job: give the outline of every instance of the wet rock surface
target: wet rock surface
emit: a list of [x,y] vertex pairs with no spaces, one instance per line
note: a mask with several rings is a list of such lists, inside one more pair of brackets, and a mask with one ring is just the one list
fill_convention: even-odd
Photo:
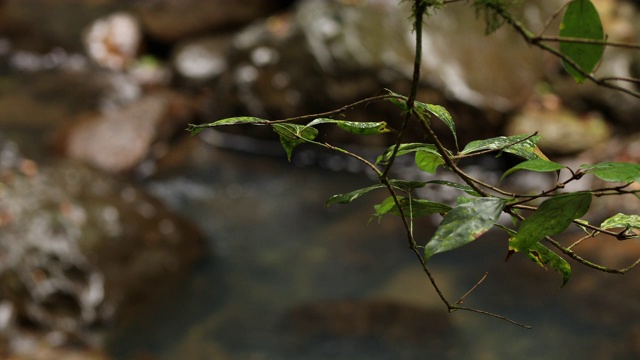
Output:
[[98,168],[115,173],[120,172],[130,171],[139,165],[148,157],[153,155],[153,146],[156,145],[157,157],[163,155],[162,151],[163,143],[166,143],[177,130],[186,127],[191,115],[187,100],[179,94],[168,91],[148,93],[141,98],[120,108],[106,111],[102,114],[91,116],[83,116],[62,135],[58,141],[63,153],[70,158],[82,160]]
[[0,171],[2,190],[0,202],[2,265],[0,269],[1,295],[6,319],[3,323],[3,332],[17,336],[9,338],[9,347],[18,352],[22,338],[18,337],[24,326],[40,331],[58,334],[58,344],[77,343],[99,346],[107,324],[114,322],[143,301],[187,272],[196,261],[202,258],[205,247],[201,234],[184,220],[172,214],[160,203],[135,186],[111,178],[82,164],[67,161],[41,165],[21,156],[15,143],[3,138],[0,144]]
[[250,0],[235,1],[231,3],[223,0],[202,1],[194,0],[177,1],[169,0],[162,0],[146,3],[137,4],[134,8],[140,18],[145,29],[151,36],[163,41],[170,42],[187,37],[217,30],[237,27],[249,23],[254,20],[267,16],[271,13],[293,2],[292,0],[276,0],[272,1]]

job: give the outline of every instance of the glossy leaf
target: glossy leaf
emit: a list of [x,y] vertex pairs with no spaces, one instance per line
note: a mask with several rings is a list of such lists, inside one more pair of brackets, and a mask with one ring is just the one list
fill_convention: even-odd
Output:
[[190,132],[191,136],[195,135],[205,128],[209,128],[219,126],[231,125],[240,124],[258,124],[262,125],[270,123],[269,121],[264,119],[253,117],[233,117],[219,120],[211,123],[203,124],[189,124],[186,130]]
[[557,254],[540,243],[538,242],[529,248],[526,254],[530,259],[546,269],[545,265],[549,264],[551,268],[562,275],[563,280],[561,286],[562,288],[567,283],[571,276],[571,268],[567,261]]
[[417,111],[421,112],[425,117],[429,117],[430,115],[434,115],[446,125],[450,130],[454,138],[455,143],[457,149],[458,145],[456,130],[455,125],[452,117],[448,111],[443,107],[439,105],[428,104],[416,101],[414,105]]
[[[403,213],[410,218],[416,218],[427,215],[445,213],[452,209],[451,207],[445,204],[422,199],[411,199],[400,196],[396,196],[402,207]],[[395,215],[400,216],[400,212],[392,197],[388,197],[380,205],[374,205],[375,212],[373,216],[377,216],[380,217],[388,213]]]
[[[431,144],[419,143],[402,143],[399,148],[396,156],[401,156],[410,153],[420,151],[426,152],[439,155],[438,151],[435,145]],[[395,145],[390,147],[381,155],[377,157],[376,163],[384,165],[388,164],[393,152]]]
[[406,191],[410,191],[415,189],[424,187],[430,183],[430,181],[412,181],[397,179],[390,179],[389,181],[392,186],[401,190]]
[[[444,123],[451,131],[457,148],[457,137],[454,120],[448,111],[440,105],[428,104],[418,101],[414,101],[414,107],[415,111],[419,112],[423,117],[428,119],[432,116],[434,116]],[[400,97],[404,100],[400,100],[396,98],[391,98],[388,100],[398,107],[404,112],[407,111],[406,97],[387,89],[388,94]]]
[[371,186],[355,190],[351,192],[342,194],[337,194],[330,197],[325,203],[325,207],[328,207],[334,203],[345,204],[351,203],[353,201],[371,191],[386,187],[382,184],[377,184]]
[[421,188],[428,185],[439,185],[449,187],[454,189],[463,191],[472,196],[479,197],[480,195],[468,185],[464,185],[449,181],[443,180],[417,181],[409,181],[397,179],[391,179],[390,181],[391,185],[398,189],[406,191],[410,191],[414,189]]
[[280,136],[280,141],[287,155],[288,160],[290,161],[293,148],[307,141],[315,139],[318,133],[317,129],[314,128],[296,124],[273,124],[272,126],[275,132],[277,132]]
[[607,219],[602,223],[600,227],[604,229],[617,228],[624,228],[628,229],[632,228],[636,229],[640,229],[640,215],[628,215],[619,213]]
[[432,174],[436,172],[437,167],[444,164],[444,160],[439,153],[428,152],[424,151],[417,151],[415,155],[415,162],[418,168],[421,170]]
[[440,185],[449,187],[466,192],[466,193],[475,197],[479,197],[480,195],[468,185],[463,185],[456,183],[444,180],[432,180],[427,183]]
[[585,170],[586,173],[591,173],[602,180],[610,182],[640,182],[640,165],[623,162],[605,162],[593,165],[581,165],[580,168]]
[[388,98],[387,100],[389,101],[397,107],[403,112],[407,112],[407,102],[406,104],[407,97],[394,92],[388,89],[384,89],[389,93],[387,94],[395,96],[394,98]]
[[517,233],[510,240],[510,249],[516,251],[526,252],[535,244],[547,236],[555,235],[563,231],[571,224],[573,220],[581,217],[586,214],[590,206],[592,197],[590,193],[584,192],[562,194],[553,197],[543,202],[539,207],[536,212],[522,222]]
[[557,171],[563,168],[566,168],[566,166],[555,162],[539,159],[535,159],[533,160],[528,160],[518,164],[515,166],[509,169],[502,175],[501,180],[510,174],[517,171],[521,170],[525,170],[537,172],[550,172]]
[[479,198],[457,206],[447,212],[431,240],[426,245],[424,251],[425,261],[429,260],[435,254],[455,249],[465,245],[477,239],[494,225],[498,219],[505,204],[505,200],[497,198],[490,198]]
[[335,124],[342,129],[351,133],[359,135],[372,135],[386,133],[393,131],[388,126],[386,122],[356,122],[323,118],[318,118],[306,125],[310,127],[319,124],[323,124],[328,123]]
[[471,154],[480,151],[489,150],[504,151],[521,157],[528,160],[534,160],[536,159],[549,160],[539,149],[536,144],[541,137],[537,135],[524,140],[521,140],[528,137],[530,135],[516,135],[507,137],[503,136],[482,140],[473,141],[466,145],[464,149],[459,153],[464,154]]
[[[604,40],[604,33],[601,21],[598,13],[595,7],[590,0],[574,0],[569,3],[562,20],[559,33],[560,37],[575,38],[597,40]],[[569,58],[581,69],[588,74],[594,71],[602,56],[604,49],[604,44],[593,44],[564,42],[560,42],[560,52]],[[572,75],[576,82],[581,83],[585,80],[585,76],[578,71],[573,65],[563,60],[563,64],[568,73]]]

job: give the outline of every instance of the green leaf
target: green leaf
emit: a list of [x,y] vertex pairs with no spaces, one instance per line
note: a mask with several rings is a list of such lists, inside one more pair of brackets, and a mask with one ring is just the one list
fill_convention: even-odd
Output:
[[619,213],[605,220],[600,226],[602,229],[619,228],[631,229],[632,228],[636,229],[640,229],[640,215],[628,215]]
[[386,187],[382,184],[377,184],[364,188],[358,189],[348,193],[341,194],[337,194],[330,197],[325,203],[326,208],[335,203],[344,204],[352,203],[351,202],[371,191],[374,190]]
[[197,124],[188,124],[187,131],[189,131],[191,136],[193,136],[200,132],[202,129],[215,127],[218,126],[230,125],[241,124],[245,124],[249,123],[259,125],[264,125],[269,123],[269,121],[264,119],[253,117],[233,117],[219,120],[211,123],[203,124],[195,125]]
[[[445,204],[422,199],[411,199],[400,196],[396,196],[402,207],[403,213],[409,218],[416,218],[427,215],[445,213],[452,209],[451,207]],[[391,196],[387,198],[379,205],[374,205],[375,212],[373,216],[377,216],[380,217],[388,213],[395,215],[400,216],[400,212],[392,197]]]
[[561,286],[562,288],[567,283],[571,276],[571,268],[567,261],[554,252],[538,242],[533,245],[532,247],[527,250],[526,254],[530,259],[546,269],[545,265],[548,264],[557,272],[562,273],[563,280]]
[[482,196],[474,190],[470,186],[466,185],[463,185],[456,183],[444,180],[432,180],[427,183],[441,185],[449,187],[466,192],[468,194],[477,197]]
[[397,179],[392,179],[388,181],[392,184],[391,185],[398,189],[405,191],[410,191],[417,188],[421,188],[427,185],[433,184],[434,185],[440,185],[449,187],[466,192],[468,194],[477,197],[481,196],[468,185],[464,185],[449,181],[443,180],[417,181],[409,181]]
[[397,188],[404,191],[411,191],[415,189],[424,187],[430,183],[430,181],[410,181],[398,179],[390,179],[389,182],[394,188]]
[[530,135],[516,135],[507,137],[503,136],[482,140],[473,141],[466,145],[464,149],[459,153],[464,154],[471,154],[475,152],[487,150],[498,150],[510,153],[521,157],[528,160],[534,160],[536,159],[549,160],[539,149],[536,144],[541,137],[536,135],[525,140],[521,140],[528,137]]
[[[449,112],[443,107],[439,105],[429,104],[417,101],[414,101],[414,109],[421,114],[425,118],[429,118],[433,115],[443,122],[451,131],[457,148],[458,145],[455,124]],[[387,99],[404,112],[407,112],[407,102],[406,104],[407,97],[396,93],[388,89],[386,89],[389,94],[403,98],[401,100],[394,98]]]
[[297,124],[273,124],[272,126],[275,132],[279,134],[281,143],[287,155],[289,161],[291,161],[291,156],[293,148],[305,142],[315,139],[318,133],[317,129]]
[[[590,0],[573,0],[568,5],[561,23],[559,33],[560,37],[587,39],[596,40],[604,40],[604,33],[601,21],[598,13],[595,7]],[[604,49],[604,44],[595,44],[560,42],[560,52],[569,58],[582,70],[588,74],[594,71],[602,56]],[[582,83],[586,78],[572,65],[563,59],[563,64],[568,73],[571,74],[577,83]]]
[[591,173],[602,180],[610,182],[640,182],[640,165],[623,162],[606,162],[593,165],[584,164],[579,167],[585,170],[586,173]]
[[[432,144],[418,143],[402,143],[399,148],[396,156],[399,156],[414,152],[421,151],[439,155],[439,153],[436,146]],[[381,155],[376,159],[376,164],[380,164],[384,165],[388,164],[393,153],[395,145],[390,147]]]
[[434,115],[440,120],[449,128],[452,133],[455,143],[457,149],[458,147],[457,135],[456,133],[455,124],[449,112],[443,107],[439,105],[427,104],[417,101],[416,100],[415,105],[416,111],[421,113],[426,117],[430,117],[430,115]]
[[439,153],[436,153],[424,151],[417,151],[415,155],[415,162],[418,168],[423,171],[433,174],[436,170],[438,166],[444,164],[444,160],[442,158]]
[[400,98],[392,98],[386,99],[389,101],[397,107],[403,112],[407,112],[407,105],[406,103],[407,97],[394,92],[388,89],[384,89],[389,93],[387,94],[392,95]]
[[518,164],[508,170],[502,175],[501,180],[510,174],[516,171],[522,170],[526,170],[538,172],[548,172],[557,171],[563,168],[566,168],[566,166],[555,162],[539,159],[532,160],[528,160]]
[[342,129],[351,133],[359,135],[370,135],[386,133],[393,131],[388,126],[386,122],[357,122],[338,120],[326,118],[318,118],[306,125],[310,127],[319,124],[330,123],[335,124]]
[[198,127],[198,125],[192,124],[188,124],[188,126],[185,130],[189,132],[190,132],[190,137],[192,137],[196,135],[203,129],[202,127]]
[[534,214],[524,220],[521,224],[517,234],[510,239],[510,249],[516,251],[526,252],[535,244],[547,236],[558,234],[563,231],[571,224],[573,220],[582,217],[588,210],[590,206],[592,198],[591,194],[587,192],[572,193],[557,195],[543,202]]
[[204,124],[198,126],[203,127],[211,127],[228,125],[245,124],[258,124],[263,125],[268,123],[269,121],[264,119],[253,117],[235,117],[229,118],[219,120],[212,123]]
[[471,242],[478,238],[493,226],[498,219],[506,202],[505,200],[497,198],[479,198],[457,206],[447,212],[431,240],[426,245],[424,251],[425,261],[429,260],[432,256],[438,253],[458,248]]
[[379,204],[375,205],[374,206],[375,213],[371,216],[371,220],[372,218],[377,216],[379,221],[383,215],[387,214],[390,210],[396,206],[396,205],[394,200],[392,196],[388,197]]

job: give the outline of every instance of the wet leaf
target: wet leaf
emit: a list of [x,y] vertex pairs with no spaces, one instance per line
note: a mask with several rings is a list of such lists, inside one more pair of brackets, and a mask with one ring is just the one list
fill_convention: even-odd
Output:
[[585,170],[586,173],[591,173],[602,180],[610,182],[640,182],[640,165],[623,162],[606,162],[593,165],[584,164],[579,167]]
[[[595,7],[590,0],[573,0],[569,4],[566,10],[561,23],[559,33],[560,37],[576,38],[596,40],[604,40],[604,33],[601,21],[598,13]],[[561,53],[568,57],[581,69],[588,74],[594,71],[602,56],[604,49],[604,45],[600,44],[572,43],[570,42],[560,42],[560,49]],[[577,83],[581,83],[586,79],[574,66],[563,60],[563,64],[568,73],[571,74]]]
[[325,207],[328,207],[334,203],[345,204],[351,203],[353,201],[371,191],[382,188],[385,188],[385,185],[381,184],[378,184],[355,190],[348,193],[332,195],[325,203]]
[[415,162],[418,168],[421,170],[432,174],[436,172],[437,167],[444,164],[444,160],[439,153],[428,152],[424,151],[417,151],[415,155]]
[[537,172],[550,172],[557,171],[563,168],[567,168],[563,165],[555,162],[539,159],[535,159],[533,160],[528,160],[518,164],[515,166],[509,169],[502,175],[501,180],[510,174],[517,171],[521,170],[525,170]]
[[[450,130],[453,136],[457,149],[457,136],[454,122],[449,112],[443,107],[439,105],[428,104],[418,101],[414,101],[414,107],[415,111],[419,112],[423,117],[428,119],[432,116],[434,116],[444,123]],[[402,100],[395,98],[391,98],[388,100],[398,107],[404,112],[407,111],[406,97],[387,89],[388,93],[391,95],[397,96],[402,98]]]
[[510,240],[510,249],[514,251],[526,252],[535,244],[547,236],[555,235],[563,231],[571,224],[573,220],[581,217],[586,214],[590,206],[592,198],[591,194],[587,192],[576,192],[578,193],[563,194],[555,196],[543,202],[535,213],[522,222],[517,233]]
[[403,112],[407,112],[407,105],[406,103],[407,97],[394,92],[388,89],[385,89],[388,93],[390,95],[396,96],[396,98],[389,98],[388,101],[389,101],[397,107]]
[[431,240],[426,245],[424,251],[425,261],[429,260],[432,256],[438,253],[455,249],[465,245],[477,239],[494,225],[498,219],[506,202],[505,200],[497,198],[480,198],[458,205],[447,212]]
[[449,112],[443,107],[439,105],[428,104],[416,101],[414,105],[417,111],[421,112],[425,117],[430,117],[430,115],[434,115],[446,125],[450,130],[454,138],[456,148],[458,148],[458,144],[456,131],[455,124]]
[[629,229],[633,228],[636,229],[640,229],[640,215],[628,215],[619,213],[607,219],[602,223],[600,227],[604,229],[617,228],[624,228]]
[[[439,155],[439,153],[435,145],[431,144],[419,143],[404,143],[400,145],[396,156],[401,156],[410,153],[420,151],[426,152]],[[395,145],[390,147],[381,155],[377,157],[376,163],[384,165],[388,164],[393,153]]]
[[267,124],[270,122],[264,119],[253,117],[233,117],[219,120],[211,123],[203,124],[188,124],[187,131],[189,131],[191,136],[193,136],[200,132],[202,129],[214,127],[219,126],[241,124],[251,124],[262,125]]
[[[412,218],[417,218],[423,216],[434,214],[445,213],[451,209],[451,207],[445,204],[422,199],[411,199],[400,196],[396,196],[401,205],[405,216]],[[372,215],[379,217],[388,213],[395,215],[400,216],[400,212],[392,197],[388,197],[380,205],[374,205],[375,213]]]
[[562,288],[567,283],[571,276],[571,268],[567,261],[557,254],[540,243],[538,242],[533,245],[526,253],[527,257],[541,266],[546,269],[545,265],[549,264],[551,268],[562,275],[563,280],[561,286]]
[[287,155],[289,161],[291,161],[291,156],[293,148],[305,142],[315,139],[318,133],[317,129],[314,128],[296,124],[272,124],[274,131],[280,135],[280,141]]
[[480,151],[489,150],[504,151],[521,157],[528,160],[534,160],[536,159],[549,160],[539,149],[536,144],[541,137],[537,135],[519,142],[518,141],[528,137],[530,135],[516,135],[507,137],[503,136],[482,140],[473,141],[466,145],[464,149],[459,153],[464,154],[471,154]]
[[386,133],[393,131],[388,126],[386,122],[356,122],[323,118],[318,118],[306,125],[310,127],[319,124],[323,124],[328,123],[335,124],[342,129],[351,133],[359,135],[372,135]]
[[430,181],[412,181],[397,179],[392,179],[388,181],[390,182],[390,184],[394,187],[400,189],[404,191],[410,191],[415,189],[424,187],[430,183]]
[[456,183],[444,180],[432,180],[427,182],[430,184],[435,184],[449,187],[466,192],[468,194],[477,197],[481,196],[474,189],[469,186]]

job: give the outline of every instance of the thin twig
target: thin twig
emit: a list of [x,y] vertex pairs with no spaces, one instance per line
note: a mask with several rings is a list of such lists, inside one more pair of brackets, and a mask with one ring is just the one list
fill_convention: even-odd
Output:
[[526,329],[532,329],[531,325],[526,325],[515,321],[511,319],[501,315],[477,309],[464,307],[456,307],[458,306],[451,308],[450,311],[451,312],[458,310],[464,310],[477,313],[496,318],[503,320]]
[[605,82],[608,81],[622,81],[629,82],[633,83],[640,84],[640,78],[626,77],[615,77],[611,76],[613,77],[601,77],[600,80]]
[[569,2],[567,2],[559,7],[546,21],[542,29],[536,37],[541,37],[551,24],[569,4]]
[[597,231],[593,231],[592,233],[582,237],[567,247],[567,249],[571,250],[585,240],[588,239],[595,237],[595,234],[596,236],[598,232]]
[[465,298],[471,294],[487,277],[488,276],[488,272],[486,272],[479,281],[462,296],[455,302],[456,306],[458,304],[462,304]]
[[[514,30],[522,35],[526,42],[536,46],[548,52],[561,59],[566,63],[570,65],[574,68],[585,78],[601,86],[619,91],[635,97],[640,98],[640,92],[635,91],[601,80],[586,72],[574,61],[569,57],[565,55],[558,50],[547,45],[543,41],[547,41],[547,39],[537,37],[526,27],[519,21],[513,18],[511,14],[504,11],[501,7],[489,2],[485,5],[494,11],[498,16],[502,17],[505,22],[512,26]],[[619,45],[624,43],[615,43]],[[549,40],[554,39],[552,36]]]
[[567,37],[545,35],[542,35],[531,38],[532,43],[533,42],[545,41],[554,42],[577,43],[582,44],[605,45],[604,46],[618,47],[632,49],[640,49],[640,44],[623,42],[618,42],[606,40],[600,40],[583,38]]

